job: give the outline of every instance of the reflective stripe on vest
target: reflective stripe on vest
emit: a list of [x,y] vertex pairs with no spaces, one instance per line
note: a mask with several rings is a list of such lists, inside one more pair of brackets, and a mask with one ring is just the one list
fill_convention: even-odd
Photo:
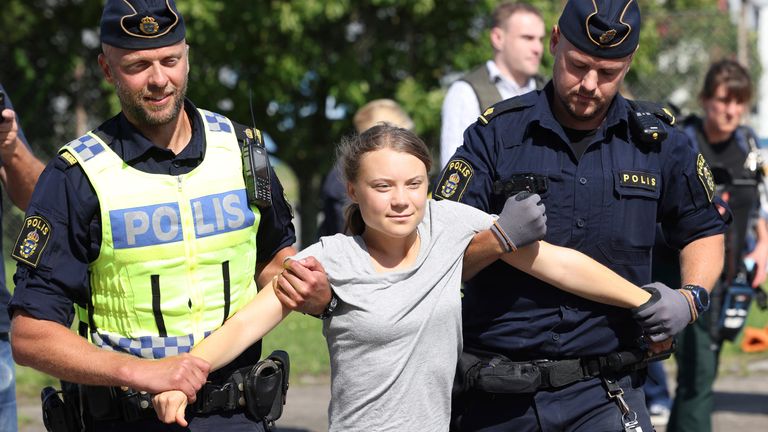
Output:
[[77,311],[81,319],[88,316],[92,342],[104,348],[127,352],[144,357],[155,358],[186,352],[255,296],[256,237],[260,216],[257,208],[248,206],[242,174],[242,160],[232,124],[226,117],[200,109],[205,129],[206,148],[203,162],[189,173],[176,176],[144,173],[129,166],[92,132],[63,147],[77,158],[98,195],[102,228],[102,241],[98,258],[89,265],[92,311]]

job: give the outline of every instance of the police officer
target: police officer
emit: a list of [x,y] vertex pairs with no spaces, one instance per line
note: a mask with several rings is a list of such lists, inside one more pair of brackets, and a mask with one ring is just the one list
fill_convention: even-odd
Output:
[[[720,272],[723,255],[723,233],[727,225],[712,203],[714,188],[706,161],[692,150],[688,138],[660,119],[671,121],[661,109],[648,111],[617,94],[638,45],[641,16],[636,0],[568,1],[551,37],[550,50],[554,56],[553,79],[544,89],[502,102],[490,108],[465,132],[464,143],[446,166],[434,192],[435,197],[460,201],[497,214],[504,196],[524,190],[539,193],[547,208],[548,222],[546,241],[580,250],[638,285],[650,283],[650,261],[656,222],[660,220],[670,241],[682,250],[683,289],[674,290],[660,284],[645,285],[654,297],[632,313],[575,297],[496,262],[467,282],[463,299],[464,351],[480,358],[474,377],[486,381],[465,383],[471,393],[458,408],[462,430],[505,430],[652,431],[642,389],[644,374],[642,358],[619,355],[636,349],[643,330],[655,341],[676,333],[706,308],[706,296]],[[665,315],[679,320],[663,329],[652,322]],[[492,371],[497,365],[506,365],[504,370]]]
[[[115,86],[123,111],[94,130],[65,145],[41,176],[12,255],[18,262],[15,292],[11,302],[14,356],[16,361],[68,381],[87,385],[124,387],[152,393],[173,389],[183,390],[192,400],[206,381],[208,363],[184,353],[255,296],[257,285],[263,285],[281,270],[284,257],[293,255],[294,229],[280,183],[272,177],[270,206],[248,205],[239,140],[259,136],[219,114],[198,108],[185,98],[189,68],[184,21],[172,0],[107,0],[101,20],[102,53],[98,59],[106,80]],[[123,400],[112,400],[117,393],[100,391],[107,387],[84,387],[85,412],[94,418],[94,430],[168,430],[152,413],[128,420]],[[190,430],[259,430],[241,407],[223,409],[215,398],[201,398],[200,415],[191,419]],[[307,312],[320,313],[331,299],[326,280],[309,277],[311,284],[297,286],[292,295],[301,294],[297,303]],[[208,377],[204,390],[228,381],[235,370],[255,364],[262,348],[258,342],[232,363]],[[75,305],[82,335],[88,336],[92,344],[69,330]],[[107,394],[107,400],[94,396]]]
[[[751,260],[755,267],[753,279],[746,282],[756,289],[765,279],[766,260],[768,256],[768,215],[763,208],[757,216],[761,201],[765,202],[765,189],[761,187],[764,175],[764,159],[758,152],[756,136],[751,128],[741,125],[744,116],[748,113],[752,92],[752,82],[747,69],[732,60],[722,60],[710,65],[699,97],[704,116],[691,116],[684,121],[683,129],[695,146],[722,175],[722,194],[727,197],[734,220],[727,233],[726,257],[723,275],[718,282],[717,294],[723,293],[732,283],[739,272],[745,272],[744,260]],[[690,431],[712,431],[711,416],[714,396],[712,387],[717,374],[718,358],[723,341],[718,328],[719,317],[712,314],[718,307],[705,315],[693,325],[686,328],[678,337],[679,348],[676,357],[678,364],[678,383],[668,429],[681,432]],[[754,225],[754,247],[748,246],[747,238]],[[718,294],[713,300],[724,297]]]

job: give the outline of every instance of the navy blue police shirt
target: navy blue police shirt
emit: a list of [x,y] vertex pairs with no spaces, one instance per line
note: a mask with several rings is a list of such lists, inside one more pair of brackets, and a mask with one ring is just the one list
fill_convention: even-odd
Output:
[[[88,264],[98,257],[101,241],[101,226],[98,197],[79,164],[72,166],[61,156],[54,159],[43,171],[33,195],[26,217],[38,215],[49,221],[51,228],[50,238],[42,251],[36,269],[19,262],[14,279],[17,287],[10,304],[11,311],[21,308],[37,319],[49,320],[68,326],[73,322],[73,302],[86,305],[89,298]],[[95,132],[128,164],[142,171],[155,174],[179,175],[189,173],[203,161],[205,145],[202,120],[193,104],[188,99],[185,103],[185,111],[192,121],[192,137],[188,145],[177,155],[171,151],[156,146],[131,125],[122,113],[102,124]],[[283,188],[274,175],[271,182],[273,205],[262,212],[257,235],[257,262],[266,263],[280,250],[295,243],[295,235],[291,210],[284,198]]]
[[[11,297],[10,293],[6,285],[5,269],[4,264],[0,263],[0,334],[10,332],[10,320],[6,310]],[[16,119],[18,127],[17,135],[23,144],[28,146],[26,138],[21,128],[18,115],[16,115]],[[7,109],[13,109],[13,106],[8,95],[5,93],[5,104]],[[3,213],[3,200],[0,198],[0,223]],[[0,250],[4,251],[2,240],[2,236],[0,236]],[[0,86],[0,91],[6,93],[1,83]],[[0,166],[4,166],[2,160],[0,160]]]
[[[650,262],[656,223],[660,221],[671,244],[679,249],[697,239],[724,232],[727,226],[711,202],[714,188],[706,162],[696,154],[684,133],[667,126],[668,137],[662,144],[641,144],[630,134],[628,125],[629,105],[623,97],[617,95],[583,155],[578,159],[562,127],[554,118],[550,105],[553,91],[551,82],[545,89],[499,103],[465,131],[464,141],[444,170],[434,192],[435,199],[450,199],[471,205],[489,213],[500,213],[505,197],[494,192],[494,182],[521,181],[528,175],[531,185],[538,185],[547,213],[547,242],[581,251],[639,286],[650,282]],[[628,310],[595,303],[557,289],[498,260],[466,283],[463,301],[464,345],[467,350],[478,349],[500,353],[517,360],[570,358],[604,354],[635,346],[641,331]]]

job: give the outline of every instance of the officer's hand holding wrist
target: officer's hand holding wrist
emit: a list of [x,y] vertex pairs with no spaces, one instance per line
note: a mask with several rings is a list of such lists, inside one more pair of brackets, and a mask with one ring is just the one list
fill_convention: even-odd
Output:
[[652,342],[659,342],[669,338],[680,332],[691,322],[696,319],[696,311],[690,307],[689,300],[681,290],[674,290],[659,282],[655,282],[641,287],[651,294],[651,299],[639,307],[632,309],[632,313]]
[[506,252],[510,252],[544,238],[546,231],[546,222],[545,207],[539,195],[522,192],[514,196],[508,198],[497,220],[492,225],[491,229],[504,248]]

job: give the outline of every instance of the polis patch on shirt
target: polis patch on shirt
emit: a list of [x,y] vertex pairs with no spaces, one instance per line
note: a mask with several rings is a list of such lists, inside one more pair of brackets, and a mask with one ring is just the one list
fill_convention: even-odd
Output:
[[698,154],[697,158],[696,167],[696,171],[700,181],[702,184],[707,194],[709,201],[711,202],[714,196],[715,192],[715,184],[712,172],[703,155]]
[[447,165],[440,180],[437,185],[434,195],[440,198],[456,201],[460,201],[462,196],[466,189],[473,174],[473,169],[467,162],[461,159],[452,159]]
[[36,268],[39,262],[40,257],[46,246],[51,234],[51,226],[49,222],[41,216],[30,216],[25,219],[19,236],[11,254],[14,259]]
[[619,180],[621,185],[627,187],[631,187],[644,189],[656,192],[658,183],[658,176],[650,173],[638,171],[619,171]]

